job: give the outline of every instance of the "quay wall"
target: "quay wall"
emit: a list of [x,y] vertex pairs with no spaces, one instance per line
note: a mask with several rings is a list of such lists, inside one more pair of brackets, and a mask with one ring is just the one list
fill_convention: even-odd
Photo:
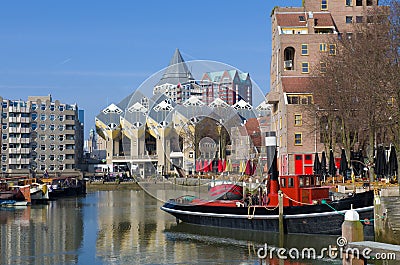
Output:
[[400,245],[400,196],[380,196],[380,204],[375,205],[375,241],[385,243]]

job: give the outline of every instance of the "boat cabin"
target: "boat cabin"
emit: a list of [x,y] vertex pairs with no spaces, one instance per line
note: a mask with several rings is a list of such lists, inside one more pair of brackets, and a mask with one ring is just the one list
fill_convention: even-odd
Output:
[[308,204],[320,204],[322,200],[326,200],[329,199],[329,187],[325,186],[321,186],[321,176],[317,175],[288,175],[286,176],[279,176],[279,183],[280,189],[284,194],[284,206],[300,206]]

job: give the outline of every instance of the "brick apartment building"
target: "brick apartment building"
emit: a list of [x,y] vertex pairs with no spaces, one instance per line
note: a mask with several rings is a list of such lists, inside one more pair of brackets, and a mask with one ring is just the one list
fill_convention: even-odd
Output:
[[319,124],[315,117],[306,111],[308,105],[313,104],[314,100],[309,84],[311,72],[316,69],[323,70],[324,66],[320,59],[322,54],[336,55],[336,45],[328,42],[334,38],[352,38],[354,23],[360,23],[368,20],[365,11],[377,4],[377,0],[303,0],[303,7],[275,7],[271,14],[272,28],[272,50],[270,74],[270,91],[267,96],[267,102],[272,104],[272,127],[276,132],[279,149],[280,174],[307,174],[313,172],[314,152],[321,153],[324,149],[317,129]]

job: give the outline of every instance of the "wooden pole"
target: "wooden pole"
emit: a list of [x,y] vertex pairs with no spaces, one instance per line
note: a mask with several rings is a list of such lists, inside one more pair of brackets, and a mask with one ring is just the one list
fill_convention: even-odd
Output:
[[283,209],[283,194],[281,190],[279,190],[278,193],[278,200],[279,218],[279,247],[283,247],[284,243],[284,232],[285,234],[284,227]]

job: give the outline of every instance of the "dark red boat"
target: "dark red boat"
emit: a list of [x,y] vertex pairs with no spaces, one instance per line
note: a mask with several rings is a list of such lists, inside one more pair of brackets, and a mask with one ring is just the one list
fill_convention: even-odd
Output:
[[[193,224],[241,229],[279,232],[279,226],[278,191],[280,190],[283,197],[283,211],[284,229],[286,233],[328,234],[340,235],[345,212],[352,208],[359,213],[360,220],[368,220],[368,222],[363,222],[366,236],[373,235],[373,202],[374,196],[373,191],[346,195],[342,198],[335,198],[330,194],[329,187],[321,186],[320,175],[300,175],[278,176],[277,170],[275,169],[270,172],[269,178],[262,191],[242,199],[234,200],[219,200],[207,201],[191,196],[185,196],[170,200],[161,207],[162,210],[175,216],[178,220]],[[276,167],[276,162],[272,162],[271,168]],[[276,153],[274,160],[276,161]]]

